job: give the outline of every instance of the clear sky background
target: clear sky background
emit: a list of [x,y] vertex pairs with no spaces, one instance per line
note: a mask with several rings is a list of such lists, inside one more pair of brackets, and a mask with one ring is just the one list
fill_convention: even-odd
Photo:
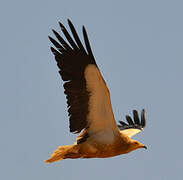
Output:
[[[0,95],[0,180],[48,180],[52,179],[69,180],[80,180],[84,179],[91,180],[97,179],[114,180],[130,179],[149,180],[182,180],[183,144],[182,138],[183,116],[183,1],[157,0],[150,1],[146,0],[113,1],[95,0],[90,1],[84,0],[43,0],[18,0],[14,1],[6,0],[0,2],[0,80],[1,84]],[[52,35],[51,28],[60,31],[58,24],[59,20],[68,27],[66,18],[70,18],[81,36],[82,24],[86,27],[94,54],[97,62],[111,91],[112,102],[116,120],[121,120],[134,109],[140,110],[145,107],[147,114],[147,128],[135,138],[147,145],[148,150],[140,149],[129,154],[106,159],[67,160],[49,165],[43,162],[60,145],[72,144],[77,136],[69,133],[69,127],[66,104],[66,100],[57,67],[49,48],[51,44],[48,39],[48,35]]]

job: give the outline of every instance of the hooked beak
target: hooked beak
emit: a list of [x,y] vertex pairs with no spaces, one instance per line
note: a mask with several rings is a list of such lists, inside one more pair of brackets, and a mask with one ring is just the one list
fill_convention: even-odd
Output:
[[147,149],[147,147],[145,145],[141,148],[143,148]]

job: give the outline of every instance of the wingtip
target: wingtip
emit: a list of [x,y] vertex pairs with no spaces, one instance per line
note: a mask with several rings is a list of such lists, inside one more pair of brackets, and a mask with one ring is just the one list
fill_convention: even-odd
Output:
[[145,109],[142,109],[141,116],[141,123],[144,128],[146,125],[146,113]]
[[50,49],[53,54],[56,55],[58,54],[58,51],[54,48],[51,46]]
[[[73,34],[73,31],[75,31],[76,31],[74,26],[71,20],[68,18],[67,20],[70,28]],[[74,32],[75,33],[77,32]]]
[[61,22],[60,20],[58,23],[62,31],[66,28],[65,27]]
[[67,23],[72,25],[72,23],[70,19],[68,17],[67,21],[69,22]]
[[60,36],[56,30],[52,29],[52,31],[57,38],[58,39],[59,39],[59,35]]
[[143,113],[146,113],[146,111],[144,107],[142,110]]
[[52,41],[53,38],[52,37],[48,35],[49,40]]
[[[86,29],[84,25],[83,24],[82,29],[85,40],[87,38],[88,39],[88,37]],[[88,41],[89,41],[90,40],[88,40]]]
[[134,125],[134,123],[131,117],[132,116],[126,115],[126,119],[129,125]]
[[87,33],[86,32],[86,29],[84,25],[82,27],[83,32]]
[[55,35],[56,31],[53,29],[52,30],[52,31]]
[[53,53],[55,49],[52,47],[50,47],[50,49]]
[[133,110],[133,116],[135,124],[140,125],[141,124],[140,121],[139,114],[137,110]]

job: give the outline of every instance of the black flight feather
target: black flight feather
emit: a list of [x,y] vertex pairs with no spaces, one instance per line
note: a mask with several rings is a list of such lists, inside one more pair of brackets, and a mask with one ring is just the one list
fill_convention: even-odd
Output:
[[60,21],[59,24],[61,28],[61,29],[65,36],[68,41],[75,51],[76,50],[79,48],[77,46],[68,32],[64,26]]
[[142,130],[146,125],[146,121],[145,110],[144,108],[141,113],[141,119],[140,121],[139,115],[137,110],[133,110],[133,116],[134,122],[132,119],[128,114],[126,117],[126,121],[127,119],[128,124],[122,121],[119,121],[120,124],[118,126],[120,130],[131,129],[138,129]]
[[54,29],[53,32],[58,40],[58,42],[51,37],[49,37],[50,40],[56,48],[51,47],[51,50],[55,56],[55,60],[57,61],[57,67],[58,65],[60,75],[63,81],[65,81],[64,86],[67,102],[68,107],[68,111],[70,126],[70,132],[78,133],[89,126],[87,122],[87,116],[89,112],[89,106],[88,104],[90,96],[90,92],[88,92],[86,85],[85,74],[84,76],[85,69],[89,64],[93,64],[97,67],[88,39],[87,34],[85,28],[83,31],[83,35],[85,43],[86,49],[84,48],[74,27],[70,20],[68,20],[68,23],[73,36],[74,40],[73,39],[66,29],[63,24],[59,22],[59,24],[64,35],[68,42],[66,42]]

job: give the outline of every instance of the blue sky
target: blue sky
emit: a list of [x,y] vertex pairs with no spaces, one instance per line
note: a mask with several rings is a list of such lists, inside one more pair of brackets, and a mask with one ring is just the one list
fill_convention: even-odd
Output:
[[[0,105],[1,110],[0,143],[1,170],[0,179],[9,180],[15,179],[22,180],[42,179],[46,180],[55,179],[85,179],[89,180],[98,179],[110,180],[115,179],[167,180],[176,179],[182,179],[182,159],[183,145],[181,137],[183,124],[182,117],[183,95],[183,25],[182,21],[183,13],[183,1],[156,0],[152,1],[145,0],[117,1],[85,1],[80,0],[74,1],[42,0],[22,1],[24,0],[10,1],[0,2],[0,20],[1,24],[0,43],[0,80],[1,84]],[[51,28],[60,31],[57,21],[61,21],[67,27],[67,18],[70,18],[81,36],[81,26],[85,25],[97,63],[110,89],[113,107],[116,120],[124,119],[125,115],[130,113],[134,108],[138,110],[145,108],[147,112],[147,126],[145,130],[134,138],[147,145],[147,150],[140,149],[129,154],[107,159],[67,160],[57,163],[48,165],[43,162],[48,158],[50,153],[60,145],[72,144],[77,136],[70,133],[65,98],[62,87],[63,83],[60,78],[54,58],[49,49],[51,44],[48,39],[48,35],[52,35]]]

